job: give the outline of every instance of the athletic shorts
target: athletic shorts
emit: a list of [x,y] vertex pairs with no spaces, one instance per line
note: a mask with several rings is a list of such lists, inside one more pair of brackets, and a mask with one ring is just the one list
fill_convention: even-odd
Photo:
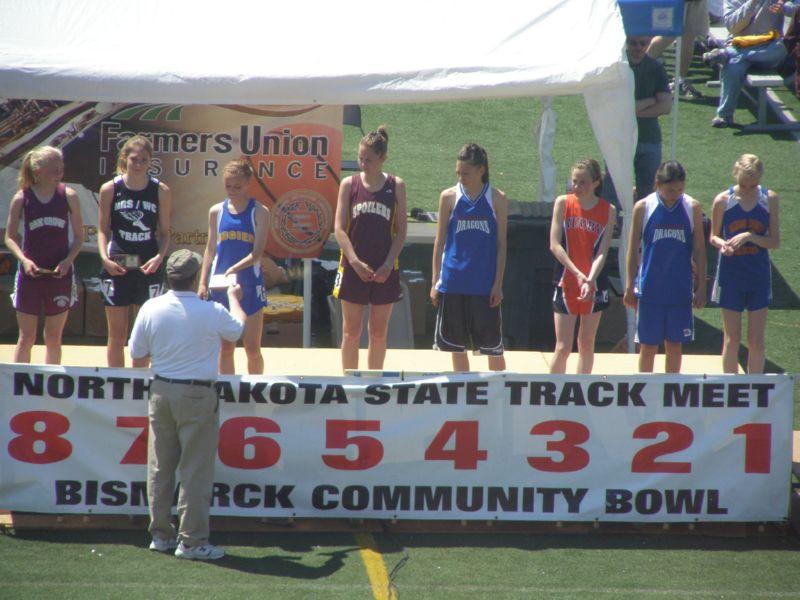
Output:
[[140,269],[130,269],[125,275],[117,276],[110,276],[104,269],[100,275],[101,283],[101,291],[103,295],[105,306],[111,306],[126,307],[132,305],[142,305],[147,300],[161,295],[165,291],[163,271],[159,270],[155,273],[146,276]]
[[636,334],[635,342],[648,345],[658,345],[664,340],[675,343],[691,342],[694,338],[693,312],[691,304],[671,305],[664,305],[644,302],[640,299],[637,313]]
[[400,285],[399,270],[394,269],[384,283],[362,281],[355,271],[347,265],[341,264],[337,273],[333,291],[333,295],[341,300],[363,305],[373,304],[380,305],[395,303],[402,299],[402,293]]
[[610,305],[609,293],[607,289],[603,290],[596,288],[594,296],[587,301],[579,301],[576,294],[571,294],[565,291],[562,287],[556,286],[553,297],[553,311],[560,314],[571,314],[576,315],[596,313],[605,310]]
[[[242,296],[240,303],[245,313],[248,317],[261,311],[267,304],[266,292],[263,286],[252,286],[242,287]],[[217,302],[223,305],[226,309],[230,310],[228,295],[226,290],[209,290],[209,299]]]
[[450,293],[440,293],[436,320],[434,349],[449,352],[463,352],[469,349],[483,355],[501,356],[504,351],[502,336],[502,316],[500,306],[490,307],[489,302],[489,295],[469,295]]
[[52,316],[65,312],[74,306],[78,300],[78,296],[74,269],[69,274],[61,278],[44,275],[36,278],[30,278],[18,272],[16,277],[14,290],[11,295],[12,304],[17,311],[38,316],[43,312],[45,316]]
[[768,307],[771,302],[772,296],[771,288],[764,288],[757,290],[744,291],[715,285],[713,298],[716,303],[722,308],[738,312],[759,310]]
[[705,36],[709,33],[709,13],[707,0],[695,0],[693,1],[684,2],[684,24],[683,35],[684,39],[682,43],[688,43],[693,44],[694,37]]

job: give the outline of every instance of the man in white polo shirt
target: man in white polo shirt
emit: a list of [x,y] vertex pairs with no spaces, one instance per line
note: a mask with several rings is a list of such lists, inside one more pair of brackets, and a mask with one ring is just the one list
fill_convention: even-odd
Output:
[[[224,556],[224,550],[209,543],[209,515],[219,428],[218,395],[214,384],[218,374],[218,356],[222,338],[233,342],[241,336],[246,316],[240,305],[241,289],[237,284],[228,288],[230,314],[221,304],[201,300],[196,293],[202,259],[198,254],[182,248],[171,254],[165,266],[170,292],[143,303],[134,324],[129,343],[132,359],[150,358],[154,376],[150,386],[149,413],[148,468],[147,488],[150,518],[151,550],[174,553],[179,559],[214,560]],[[179,474],[180,490],[178,505],[179,526],[177,532],[172,522],[171,510],[177,470]]]

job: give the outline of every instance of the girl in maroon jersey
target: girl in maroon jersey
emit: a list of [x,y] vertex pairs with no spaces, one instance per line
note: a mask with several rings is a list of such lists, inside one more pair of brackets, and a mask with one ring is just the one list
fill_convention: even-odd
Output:
[[361,138],[358,151],[359,174],[342,179],[339,191],[334,230],[341,252],[340,263],[333,294],[342,301],[342,365],[344,370],[358,368],[359,349],[362,327],[364,307],[370,305],[368,325],[368,369],[382,369],[386,351],[388,325],[394,303],[401,299],[398,257],[405,241],[407,225],[406,208],[406,190],[404,180],[383,172],[382,167],[387,157],[388,134],[383,126]]
[[[44,342],[46,347],[45,360],[46,364],[60,364],[62,332],[70,309],[77,301],[73,262],[81,249],[83,238],[83,225],[78,197],[75,191],[61,183],[64,168],[61,151],[48,145],[29,151],[23,160],[18,180],[18,191],[11,200],[5,235],[5,244],[19,262],[12,302],[17,312],[19,334],[14,356],[15,363],[29,363],[38,328],[38,317],[41,312],[45,313]],[[69,240],[70,229],[73,240]],[[20,223],[23,227],[20,236]]]

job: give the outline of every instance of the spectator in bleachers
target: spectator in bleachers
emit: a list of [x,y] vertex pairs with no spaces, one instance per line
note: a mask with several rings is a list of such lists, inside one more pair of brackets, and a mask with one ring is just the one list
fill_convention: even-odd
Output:
[[793,57],[795,66],[794,83],[794,93],[800,100],[800,10],[795,10],[790,24],[784,36],[783,40],[789,55]]
[[719,65],[721,69],[720,73],[721,89],[719,103],[716,114],[711,123],[713,127],[722,128],[731,126],[734,122],[733,116],[736,108],[739,96],[749,70],[754,66],[770,69],[779,66],[786,56],[786,48],[781,39],[785,16],[792,16],[797,9],[797,4],[780,0],[726,0],[724,18],[725,25],[729,32],[728,46],[721,48],[716,48],[702,55],[704,62],[710,66]]
[[[692,61],[694,50],[694,42],[697,37],[701,37],[705,40],[709,32],[709,13],[707,0],[685,0],[684,7],[683,31],[679,67],[679,82],[673,81],[671,86],[672,92],[691,98],[699,98],[703,95],[686,79]],[[654,36],[648,47],[647,54],[653,58],[659,58],[665,49],[673,43],[676,38],[663,36]]]
[[29,151],[23,160],[20,171],[18,191],[11,200],[5,232],[5,244],[19,262],[12,301],[17,313],[19,333],[13,361],[20,363],[29,363],[37,334],[39,314],[44,311],[45,319],[44,329],[45,359],[46,364],[60,364],[62,334],[70,308],[77,303],[77,294],[73,263],[81,248],[83,240],[83,225],[77,193],[62,183],[64,167],[61,151],[51,146],[43,146]]

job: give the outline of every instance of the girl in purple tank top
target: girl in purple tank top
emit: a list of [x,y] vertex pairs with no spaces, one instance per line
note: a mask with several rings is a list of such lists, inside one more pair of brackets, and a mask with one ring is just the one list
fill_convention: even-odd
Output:
[[388,134],[385,128],[381,127],[361,138],[358,151],[359,174],[343,179],[340,186],[334,226],[335,236],[341,250],[340,265],[333,294],[342,302],[342,365],[344,370],[358,368],[359,349],[365,305],[370,305],[368,324],[368,369],[382,369],[385,357],[388,326],[394,302],[401,300],[398,258],[405,240],[407,227],[405,182],[401,179],[383,172],[382,167],[387,157]]
[[[14,357],[16,363],[29,363],[38,325],[38,317],[41,312],[45,313],[44,340],[46,348],[45,359],[46,364],[60,364],[62,334],[69,310],[77,301],[73,264],[82,246],[83,226],[78,197],[75,191],[61,183],[64,168],[62,154],[58,149],[45,145],[28,152],[21,165],[18,190],[11,201],[6,228],[5,244],[18,260],[19,265],[12,297],[17,316],[19,335]],[[72,242],[68,241],[72,230]]]

